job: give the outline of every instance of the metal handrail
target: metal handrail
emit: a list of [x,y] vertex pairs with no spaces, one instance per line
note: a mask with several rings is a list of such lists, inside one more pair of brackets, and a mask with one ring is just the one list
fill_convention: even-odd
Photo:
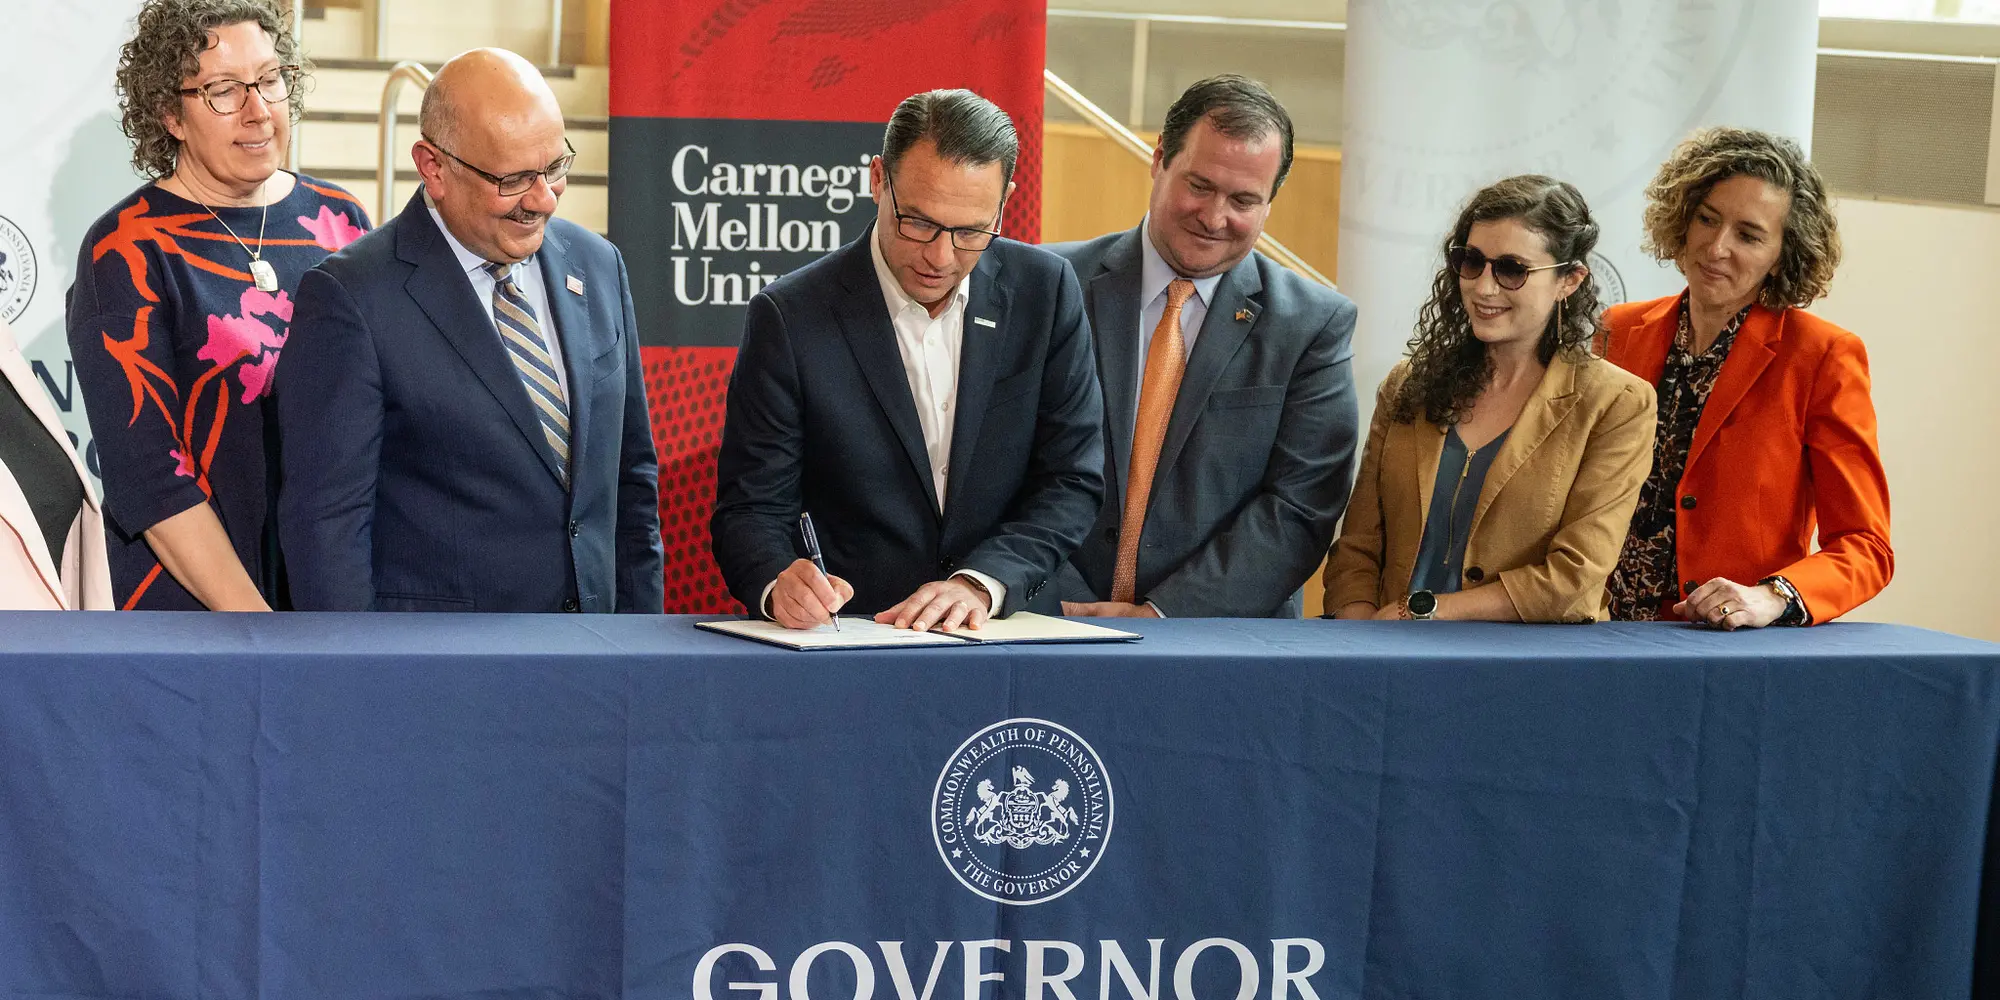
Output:
[[[562,24],[563,20],[563,0],[550,0],[550,27],[547,66],[561,65]],[[390,0],[374,0],[375,19],[374,24],[374,41],[375,59],[382,61],[388,60],[387,31]]]
[[[1119,146],[1148,164],[1152,162],[1154,150],[1152,146],[1086,98],[1052,71],[1044,70],[1045,91],[1054,96]],[[1256,245],[1258,249],[1281,264],[1307,278],[1330,288],[1336,287],[1333,282],[1266,232],[1259,235]]]
[[395,132],[397,124],[397,106],[402,86],[407,83],[414,83],[421,89],[429,87],[434,74],[421,64],[413,61],[402,61],[392,67],[385,81],[381,100],[379,121],[378,206],[375,222],[379,225],[394,216],[394,187],[396,168]]

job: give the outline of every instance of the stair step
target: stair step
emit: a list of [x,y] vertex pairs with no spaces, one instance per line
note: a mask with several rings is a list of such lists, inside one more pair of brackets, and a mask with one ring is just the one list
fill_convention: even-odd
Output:
[[[450,0],[446,2],[416,2],[412,0],[375,0],[389,3],[385,50],[398,57],[438,62],[466,49],[483,46],[497,46],[515,51],[538,63],[549,56],[549,0]],[[302,37],[306,53],[318,61],[365,58],[374,55],[369,43],[374,31],[373,3],[369,9],[323,6],[317,18],[309,5]],[[579,13],[573,12],[564,22],[565,48],[572,52],[581,52],[585,25]]]
[[[608,187],[599,176],[597,183],[574,183],[568,186],[559,203],[557,215],[600,234],[608,232]],[[374,171],[316,171],[305,167],[306,174],[336,183],[360,200],[372,217],[376,212],[378,188]],[[399,211],[418,190],[417,178],[413,172],[399,172],[395,189],[394,211]]]
[[[306,95],[308,113],[339,112],[372,114],[379,111],[383,89],[391,63],[368,60],[336,61],[318,64]],[[566,117],[599,118],[608,115],[608,67],[580,65],[566,68],[568,75],[546,77]],[[407,85],[402,89],[397,106],[400,112],[415,113],[420,109],[421,89]]]
[[[398,59],[382,60],[362,58],[326,58],[313,60],[314,69],[349,71],[377,71],[385,74],[403,61],[418,61],[434,73],[443,62],[439,59]],[[577,66],[566,64],[562,65],[538,65],[538,69],[546,79],[575,79]],[[522,53],[524,57],[533,58],[526,53]]]
[[[372,178],[377,170],[380,138],[377,113],[343,112],[317,112],[309,114],[298,131],[302,166],[310,173],[325,176],[327,171],[340,169],[363,170]],[[578,153],[573,178],[604,174],[608,169],[608,123],[603,119],[568,120],[570,141]],[[418,137],[418,115],[400,113],[394,140],[398,148],[399,163],[407,163],[407,149]]]

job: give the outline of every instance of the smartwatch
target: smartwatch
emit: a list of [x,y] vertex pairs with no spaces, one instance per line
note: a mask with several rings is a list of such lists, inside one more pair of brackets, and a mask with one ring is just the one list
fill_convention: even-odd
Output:
[[1437,600],[1435,594],[1428,590],[1419,590],[1412,593],[1405,599],[1404,606],[1409,618],[1417,620],[1433,620],[1436,610]]

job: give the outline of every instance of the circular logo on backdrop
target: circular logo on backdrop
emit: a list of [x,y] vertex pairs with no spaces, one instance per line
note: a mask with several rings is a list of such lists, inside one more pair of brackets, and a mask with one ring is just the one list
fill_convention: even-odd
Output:
[[1588,257],[1587,263],[1592,277],[1598,285],[1598,298],[1601,305],[1606,307],[1624,303],[1628,301],[1625,283],[1620,273],[1610,259],[1600,252],[1592,251]]
[[1101,858],[1112,829],[1114,795],[1101,759],[1087,742],[1066,727],[1041,719],[1017,718],[995,723],[970,736],[947,760],[934,790],[930,822],[941,859],[965,888],[996,902],[1019,905],[1043,903],[1071,890],[1089,875]]
[[37,276],[37,264],[33,249],[24,232],[7,218],[0,216],[0,320],[12,322],[24,312],[35,291]]

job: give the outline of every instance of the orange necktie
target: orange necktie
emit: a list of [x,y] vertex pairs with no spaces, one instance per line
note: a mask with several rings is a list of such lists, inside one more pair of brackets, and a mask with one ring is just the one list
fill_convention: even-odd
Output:
[[1136,564],[1149,498],[1162,445],[1186,364],[1186,352],[1181,327],[1182,308],[1196,289],[1191,280],[1177,277],[1167,288],[1167,304],[1151,338],[1139,399],[1111,596],[1113,602],[1135,602]]

